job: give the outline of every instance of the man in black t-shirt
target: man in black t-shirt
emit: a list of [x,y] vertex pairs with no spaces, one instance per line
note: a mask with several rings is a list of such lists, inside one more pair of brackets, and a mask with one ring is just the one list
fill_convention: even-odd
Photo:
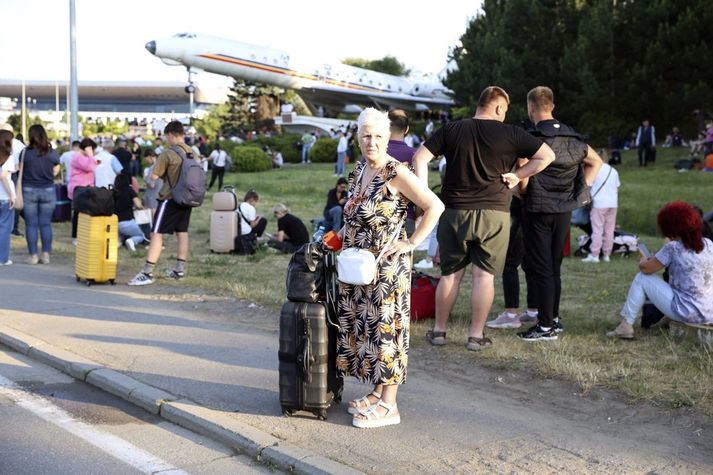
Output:
[[[449,123],[434,133],[416,152],[413,161],[417,176],[427,182],[428,164],[434,157],[443,154],[446,159],[446,169],[442,184],[441,199],[447,208],[439,220],[438,239],[440,248],[442,276],[436,294],[436,320],[433,329],[427,333],[428,340],[435,345],[445,345],[446,323],[457,298],[460,284],[469,263],[473,265],[472,316],[467,348],[476,351],[493,343],[482,334],[494,297],[494,276],[502,273],[508,245],[510,220],[509,207],[511,189],[523,179],[540,172],[554,160],[554,153],[546,144],[521,129],[503,123],[509,104],[509,97],[503,89],[491,85],[481,93],[474,117]],[[516,169],[517,159],[532,157],[524,166]]]
[[303,245],[309,242],[309,234],[307,228],[299,218],[289,213],[289,209],[282,203],[278,203],[273,208],[274,215],[277,219],[278,231],[275,236],[271,236],[268,245],[285,253],[293,253]]

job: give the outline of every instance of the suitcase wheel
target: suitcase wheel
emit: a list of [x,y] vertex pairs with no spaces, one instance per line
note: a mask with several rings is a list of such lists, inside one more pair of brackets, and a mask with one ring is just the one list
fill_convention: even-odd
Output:
[[290,417],[294,414],[294,410],[283,406],[282,408],[282,412],[285,417]]
[[87,287],[90,287],[92,285],[92,281],[90,280],[86,280],[86,282],[85,283]]
[[109,281],[112,286],[116,284],[115,279],[110,279]]
[[76,282],[79,282],[80,281],[80,277],[77,275],[75,275]]
[[323,421],[327,419],[327,410],[325,409],[320,409],[322,410],[315,411],[315,416],[316,414],[318,418]]

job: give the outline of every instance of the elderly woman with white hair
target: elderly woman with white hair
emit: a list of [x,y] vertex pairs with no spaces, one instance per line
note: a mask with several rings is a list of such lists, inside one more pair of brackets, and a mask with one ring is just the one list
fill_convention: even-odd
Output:
[[[349,402],[348,412],[354,415],[353,425],[362,428],[381,427],[400,423],[400,416],[396,403],[397,389],[406,380],[409,340],[411,254],[415,247],[428,236],[445,207],[433,192],[415,176],[408,167],[387,154],[387,148],[390,135],[390,123],[387,114],[368,107],[358,117],[358,141],[364,158],[349,176],[349,198],[344,207],[344,225],[340,232],[344,248],[352,247],[367,249],[376,255],[384,254],[377,262],[377,276],[374,283],[366,285],[339,284],[338,308],[340,324],[337,353],[337,367],[342,374],[354,376],[362,382],[373,385],[373,390],[365,396]],[[407,205],[412,202],[424,211],[423,219],[408,240],[405,225]]]

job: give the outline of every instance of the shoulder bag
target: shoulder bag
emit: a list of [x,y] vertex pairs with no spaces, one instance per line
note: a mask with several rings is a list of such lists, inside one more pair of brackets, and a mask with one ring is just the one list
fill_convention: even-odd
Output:
[[22,182],[24,166],[24,161],[25,149],[23,149],[20,154],[19,160],[20,164],[20,167],[17,182],[15,188],[16,197],[14,205],[14,209],[17,211],[21,211],[24,207],[24,203],[22,189]]
[[394,234],[383,247],[382,250],[376,258],[372,252],[367,249],[353,247],[345,249],[337,256],[337,277],[340,282],[353,285],[367,285],[371,284],[375,281],[377,274],[377,265],[381,260],[385,252],[389,246],[400,233],[404,222],[401,222],[397,228]]

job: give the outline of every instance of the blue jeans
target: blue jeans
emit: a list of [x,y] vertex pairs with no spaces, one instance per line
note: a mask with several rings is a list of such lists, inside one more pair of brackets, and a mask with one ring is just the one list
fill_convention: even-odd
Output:
[[302,163],[306,163],[308,161],[309,157],[309,152],[312,146],[312,144],[303,144],[301,157],[301,161]]
[[42,243],[42,251],[46,253],[50,253],[52,249],[52,227],[51,220],[55,208],[56,200],[55,190],[54,186],[43,188],[38,188],[28,187],[23,185],[24,213],[26,225],[26,238],[29,254],[34,255],[38,254],[38,247],[37,242],[39,233]]
[[339,152],[337,153],[336,174],[342,176],[343,176],[345,172],[345,160],[346,152]]
[[338,205],[328,210],[325,214],[325,233],[331,230],[338,231],[342,228],[342,217],[343,211],[342,206]]
[[122,238],[122,239],[127,238],[131,239],[135,244],[139,244],[146,239],[142,231],[139,226],[134,219],[126,221],[120,221],[118,224],[118,231]]
[[649,275],[639,272],[634,279],[630,287],[625,304],[621,312],[621,316],[631,325],[633,325],[647,298],[657,308],[666,316],[675,320],[680,320],[680,318],[674,315],[671,309],[671,303],[673,296],[673,291],[670,285],[659,276],[655,275]]
[[11,232],[13,228],[15,210],[9,206],[9,201],[5,200],[0,202],[0,264],[7,262],[9,260],[10,252],[10,248]]

